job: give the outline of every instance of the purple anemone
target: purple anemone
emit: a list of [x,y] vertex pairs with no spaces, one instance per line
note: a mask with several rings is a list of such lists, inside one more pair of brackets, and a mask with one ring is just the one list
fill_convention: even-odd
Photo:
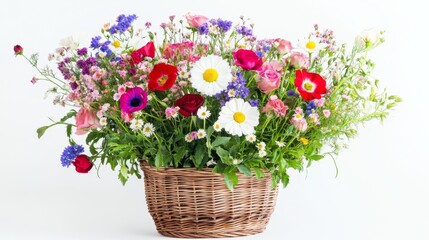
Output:
[[120,107],[122,112],[129,114],[141,110],[145,108],[147,104],[147,92],[142,89],[143,88],[137,87],[133,87],[135,88],[130,88],[121,96],[120,101]]

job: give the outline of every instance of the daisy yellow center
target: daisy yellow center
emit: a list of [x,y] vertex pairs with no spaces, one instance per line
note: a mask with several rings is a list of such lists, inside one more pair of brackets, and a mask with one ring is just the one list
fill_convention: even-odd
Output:
[[306,43],[306,47],[307,49],[311,49],[312,50],[316,48],[316,43],[314,41],[310,41]]
[[120,41],[119,40],[115,40],[113,43],[113,45],[115,48],[119,48],[120,46]]
[[312,92],[314,89],[314,84],[309,81],[305,81],[303,84],[303,88],[307,91]]
[[238,123],[239,123],[239,124],[244,122],[246,118],[246,116],[241,112],[235,112],[233,116],[234,120]]
[[164,85],[166,82],[168,78],[168,76],[164,75],[162,76],[158,79],[158,83],[161,85]]
[[217,70],[212,68],[208,68],[203,74],[203,79],[207,82],[215,82],[218,78],[218,74]]

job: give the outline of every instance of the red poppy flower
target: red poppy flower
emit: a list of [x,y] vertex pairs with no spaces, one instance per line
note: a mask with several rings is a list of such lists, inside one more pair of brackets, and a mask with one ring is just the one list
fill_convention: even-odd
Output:
[[307,101],[310,101],[314,99],[320,99],[322,94],[326,93],[326,82],[319,74],[315,73],[308,72],[304,70],[297,70],[296,73],[296,77],[294,83],[298,90],[301,95],[302,98]]
[[148,57],[153,58],[155,55],[155,50],[154,43],[152,42],[148,42],[146,45],[137,50],[133,51],[130,55],[132,59],[132,64],[137,64],[141,62],[144,58],[144,57]]
[[176,66],[171,65],[163,63],[160,63],[155,65],[152,71],[150,72],[149,77],[148,87],[150,91],[158,90],[163,91],[164,91],[171,88],[177,78],[178,72],[178,70]]

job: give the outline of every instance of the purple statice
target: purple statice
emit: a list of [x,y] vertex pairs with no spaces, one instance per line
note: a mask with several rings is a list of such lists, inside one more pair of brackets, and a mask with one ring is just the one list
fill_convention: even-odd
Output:
[[313,101],[311,101],[307,103],[306,106],[306,114],[309,115],[313,113],[313,111],[315,111],[317,107],[315,102]]
[[63,61],[65,61],[63,62],[67,64],[71,62],[70,58],[69,57],[65,57]]
[[123,33],[128,30],[132,23],[134,21],[138,18],[137,17],[135,14],[126,16],[124,14],[120,14],[122,15],[119,15],[116,21],[117,23],[111,26],[110,30],[108,31],[112,34],[118,33],[116,32]]
[[264,45],[263,47],[263,51],[266,52],[267,52],[272,48],[268,45]]
[[61,163],[63,167],[69,167],[73,161],[74,161],[77,156],[84,152],[84,150],[83,146],[75,144],[76,145],[72,145],[65,148],[61,156]]
[[93,49],[97,49],[101,46],[100,45],[101,36],[95,36],[97,37],[93,37],[91,41],[90,46]]
[[209,27],[208,23],[204,23],[198,27],[198,30],[201,35],[207,35],[209,32]]
[[90,57],[85,60],[80,59],[80,60],[77,61],[76,64],[81,70],[82,68],[82,74],[89,74],[90,72],[90,68],[97,65],[97,58],[93,57]]
[[294,90],[290,90],[287,92],[287,96],[293,97],[297,97],[298,95]]
[[218,26],[220,31],[222,32],[226,32],[230,30],[232,26],[232,22],[231,21],[223,20],[219,18],[220,19],[215,20],[215,24],[211,23],[214,25],[217,25]]
[[[241,72],[237,72],[237,75],[235,81],[230,82],[227,87],[227,89],[215,95],[215,98],[219,101],[222,106],[233,97],[246,98],[247,98],[249,94],[249,90],[246,86],[246,80]],[[234,96],[230,96],[229,94],[231,90],[236,94]]]
[[65,62],[64,61],[58,62],[57,69],[58,67],[58,69],[62,74],[65,80],[66,79],[70,79],[71,75],[70,69],[67,67]]
[[253,35],[253,31],[252,29],[247,27],[243,25],[244,26],[237,27],[236,29],[237,33],[241,34],[245,36],[251,36]]
[[69,84],[72,90],[76,90],[78,88],[78,84],[75,82],[70,82]]
[[259,103],[257,99],[251,99],[248,101],[250,105],[254,107],[258,107]]
[[80,56],[83,56],[87,54],[88,52],[87,48],[82,48],[77,50],[77,54]]

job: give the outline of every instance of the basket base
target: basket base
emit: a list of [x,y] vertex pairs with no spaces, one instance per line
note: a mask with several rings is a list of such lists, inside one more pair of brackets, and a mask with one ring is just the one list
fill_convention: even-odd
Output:
[[240,237],[253,235],[261,233],[265,230],[265,228],[263,229],[256,230],[250,231],[244,231],[246,232],[241,231],[237,231],[217,233],[207,233],[187,232],[183,232],[185,233],[174,231],[176,232],[164,231],[159,231],[158,229],[158,233],[164,236],[174,238],[223,238]]

